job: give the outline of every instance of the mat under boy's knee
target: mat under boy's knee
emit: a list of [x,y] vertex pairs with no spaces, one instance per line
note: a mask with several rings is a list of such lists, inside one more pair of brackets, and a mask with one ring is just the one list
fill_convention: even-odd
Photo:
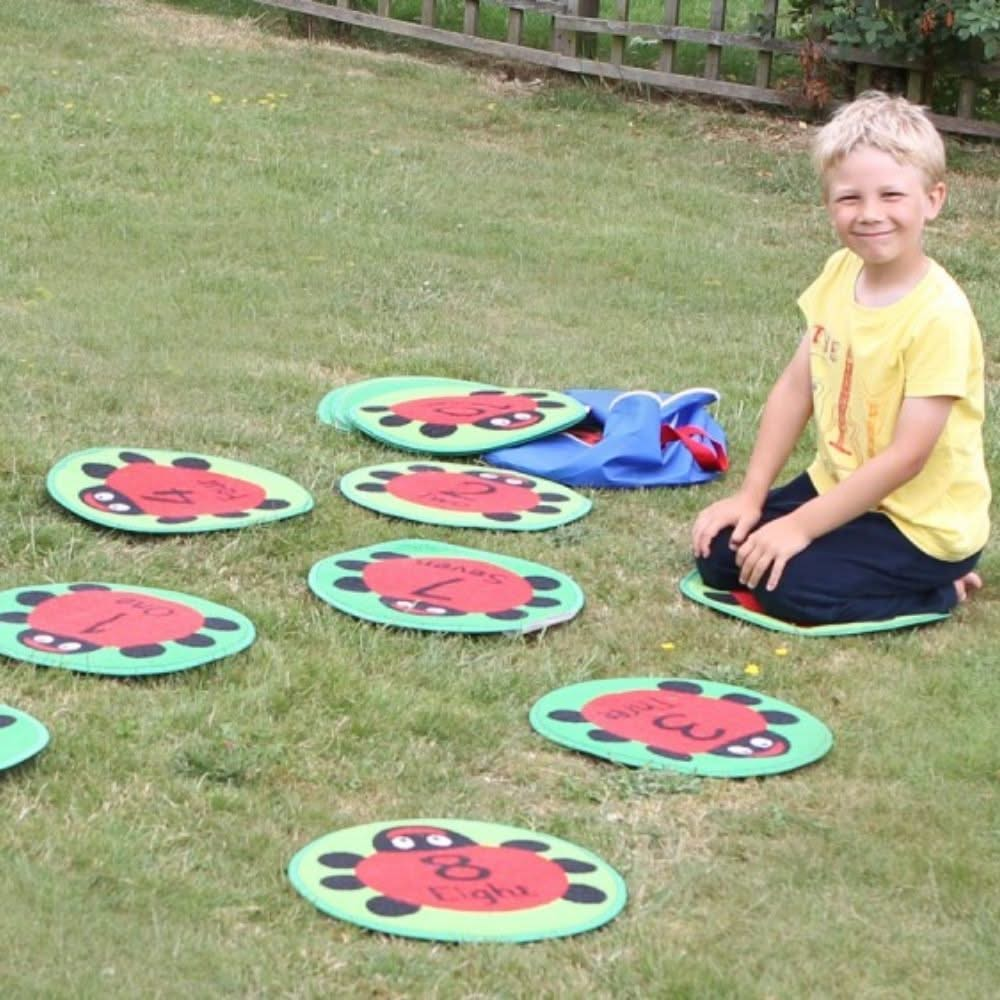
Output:
[[679,588],[682,594],[692,600],[731,617],[774,631],[802,636],[821,637],[845,636],[901,629],[933,623],[948,618],[949,613],[925,613],[896,616],[888,619],[873,621],[861,621],[816,625],[805,625],[784,621],[768,614],[750,591],[741,589],[731,590],[722,590],[706,586],[697,570],[693,570],[680,581]]

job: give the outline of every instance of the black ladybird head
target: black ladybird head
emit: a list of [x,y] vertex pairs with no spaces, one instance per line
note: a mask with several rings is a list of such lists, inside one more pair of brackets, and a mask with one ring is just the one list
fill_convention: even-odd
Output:
[[105,484],[94,487],[88,487],[80,491],[79,496],[80,500],[89,507],[101,511],[123,516],[143,514],[143,512],[130,498]]
[[475,845],[475,841],[465,836],[446,829],[429,826],[403,826],[380,831],[373,839],[373,846],[377,851],[396,852],[430,850]]
[[419,616],[432,617],[463,616],[466,612],[410,597],[401,597],[383,596],[379,599],[381,604],[396,612]]
[[101,647],[92,643],[70,636],[61,636],[52,632],[32,629],[26,629],[18,634],[17,638],[20,643],[29,648],[38,651],[57,654],[69,655],[92,652]]
[[782,736],[769,730],[761,732],[745,737],[709,751],[712,754],[729,758],[752,759],[775,757],[786,754],[790,748],[790,742]]
[[509,431],[534,426],[543,420],[544,414],[536,410],[520,410],[509,413],[496,415],[474,422],[474,426],[484,430]]

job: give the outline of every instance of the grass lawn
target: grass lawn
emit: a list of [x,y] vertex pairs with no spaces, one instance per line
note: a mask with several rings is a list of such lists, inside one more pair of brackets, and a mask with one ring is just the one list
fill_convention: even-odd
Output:
[[[794,299],[834,247],[806,160],[807,128],[794,121],[673,101],[645,103],[582,82],[507,80],[493,69],[293,40],[250,20],[219,19],[141,0],[4,0],[0,10],[0,360],[4,474],[0,483],[0,588],[98,579],[193,593],[246,613],[260,636],[245,654],[189,672],[129,683],[3,660],[0,700],[37,715],[54,736],[44,755],[0,778],[4,997],[75,997],[987,997],[998,983],[998,754],[1000,566],[994,542],[981,564],[988,586],[949,623],[919,631],[835,640],[783,638],[717,617],[678,596],[694,513],[740,481],[766,390],[800,335]],[[331,389],[362,377],[431,374],[537,387],[719,388],[734,462],[728,481],[693,490],[599,493],[587,519],[549,533],[489,534],[397,523],[347,503],[333,489],[339,474],[399,453],[316,422],[316,404]],[[629,906],[601,931],[527,946],[449,946],[380,936],[322,916],[292,890],[283,871],[301,846],[338,827],[423,814],[490,820],[558,835],[602,855],[629,883]],[[834,750],[818,764],[785,776],[731,783],[618,768],[545,742],[526,725],[529,705],[550,689],[579,680],[641,674],[696,677],[751,686],[820,716],[836,734]],[[529,557],[572,575],[588,598],[578,619],[529,639],[427,636],[362,624],[318,602],[304,583],[311,564],[341,550],[417,535]],[[318,501],[310,515],[245,531],[160,539],[114,533],[73,518],[46,498],[45,473],[65,453],[102,444],[205,452],[258,463],[303,483]],[[1000,150],[953,144],[951,198],[929,247],[966,287],[987,345],[990,404],[996,413],[1000,325]],[[991,419],[987,458],[995,468],[1000,438]]]

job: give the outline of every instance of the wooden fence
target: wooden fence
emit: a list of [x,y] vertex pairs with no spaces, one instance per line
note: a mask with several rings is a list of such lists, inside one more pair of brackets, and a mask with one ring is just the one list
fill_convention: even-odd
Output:
[[[780,0],[761,0],[758,21],[766,28],[756,35],[726,30],[727,0],[711,0],[707,27],[686,27],[682,22],[682,0],[663,0],[662,19],[657,23],[630,21],[630,0],[613,0],[616,18],[599,17],[599,0],[464,0],[462,28],[448,29],[438,25],[435,0],[420,0],[419,22],[392,16],[392,0],[373,0],[375,11],[355,9],[351,0],[260,0],[267,5],[301,15],[453,47],[501,59],[668,90],[759,104],[791,107],[804,105],[801,72],[794,84],[776,78],[775,57],[790,57],[814,68],[818,59],[842,72],[849,94],[869,87],[875,75],[891,74],[914,100],[927,101],[930,77],[923,64],[891,61],[862,49],[836,48],[828,44],[779,37],[776,32]],[[976,119],[974,105],[978,88],[1000,81],[1000,61],[969,68],[967,76],[949,81],[957,96],[952,113],[932,116],[943,131],[1000,139],[1000,123]],[[506,39],[482,37],[480,25],[481,5],[506,9]],[[527,45],[523,39],[526,13],[549,19],[549,48]],[[735,70],[723,69],[724,52],[748,52]],[[632,50],[655,48],[655,60],[637,58]]]

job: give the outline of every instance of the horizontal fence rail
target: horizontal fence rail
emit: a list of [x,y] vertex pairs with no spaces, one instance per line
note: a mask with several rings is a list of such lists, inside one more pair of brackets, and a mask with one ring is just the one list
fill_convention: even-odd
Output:
[[[681,25],[681,0],[663,0],[663,19],[657,23],[630,20],[630,0],[614,0],[614,18],[599,17],[599,0],[464,0],[461,30],[438,26],[435,0],[420,0],[419,22],[392,16],[392,0],[371,0],[376,10],[355,9],[351,0],[259,0],[266,5],[304,16],[470,51],[485,56],[672,91],[775,106],[795,107],[807,104],[800,81],[775,80],[775,57],[783,57],[797,66],[804,52],[840,69],[853,93],[871,86],[876,74],[892,74],[912,100],[927,101],[931,75],[924,64],[892,60],[866,50],[839,48],[823,43],[776,37],[774,31],[751,34],[726,31],[726,0],[711,0],[707,28]],[[1000,139],[1000,124],[975,118],[975,100],[978,89],[1000,79],[1000,63],[994,62],[967,68],[965,76],[948,80],[956,96],[953,114],[933,114],[933,121],[946,132]],[[503,40],[481,35],[481,6],[504,10],[507,30]],[[548,49],[524,43],[525,15],[548,20]],[[638,65],[630,61],[630,48],[638,41],[656,49],[655,65]],[[761,0],[760,23],[773,25],[777,22],[780,0]],[[725,54],[736,51],[750,54],[735,72],[723,72]],[[680,45],[687,47],[686,69],[681,68]],[[696,53],[692,69],[691,49]]]

